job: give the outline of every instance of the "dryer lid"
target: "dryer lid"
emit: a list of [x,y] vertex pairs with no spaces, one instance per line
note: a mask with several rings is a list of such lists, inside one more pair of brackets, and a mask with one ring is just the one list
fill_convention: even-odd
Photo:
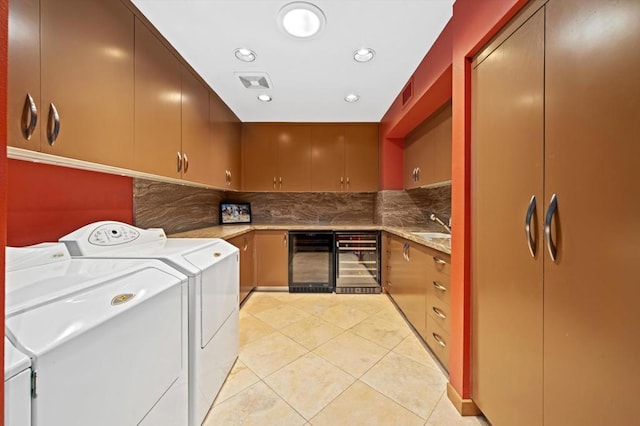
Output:
[[24,354],[17,349],[5,335],[4,342],[4,377],[5,381],[19,373],[30,367],[31,363],[30,359]]

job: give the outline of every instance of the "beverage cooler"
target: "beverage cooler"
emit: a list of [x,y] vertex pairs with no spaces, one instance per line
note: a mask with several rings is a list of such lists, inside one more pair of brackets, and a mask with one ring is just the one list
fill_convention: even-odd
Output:
[[334,253],[334,233],[330,231],[289,231],[289,271],[288,276],[289,292],[296,293],[332,293],[335,286]]
[[376,231],[362,231],[358,232],[335,232],[336,248],[336,282],[335,293],[381,293],[380,276],[380,233]]

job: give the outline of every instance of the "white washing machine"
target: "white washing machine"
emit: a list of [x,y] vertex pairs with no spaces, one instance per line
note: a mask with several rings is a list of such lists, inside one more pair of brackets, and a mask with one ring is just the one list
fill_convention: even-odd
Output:
[[4,426],[31,426],[31,361],[27,356],[16,349],[9,340],[5,336],[4,343],[4,404]]
[[189,282],[189,423],[193,426],[201,425],[207,413],[238,356],[239,344],[239,249],[221,239],[177,238],[167,238],[162,229],[142,229],[118,222],[98,222],[85,226],[59,240],[66,244],[72,256],[100,258],[148,258],[159,259],[188,276]]
[[89,425],[186,425],[188,420],[187,401],[188,359],[184,342],[187,338],[187,277],[159,261],[112,259],[102,260],[72,259],[64,243],[50,243],[24,248],[7,248],[5,335],[18,350],[30,358],[32,373],[29,378],[32,426]]

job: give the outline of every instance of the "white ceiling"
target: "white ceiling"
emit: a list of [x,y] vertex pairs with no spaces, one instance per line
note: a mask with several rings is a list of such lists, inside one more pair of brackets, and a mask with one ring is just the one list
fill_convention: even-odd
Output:
[[[280,8],[292,0],[131,0],[135,4],[236,114],[244,122],[378,122],[410,77],[452,15],[453,0],[309,0],[324,12],[327,22],[323,32],[311,39],[296,39],[284,33],[278,26],[277,17]],[[271,89],[260,91],[243,87],[235,72],[267,72],[273,85]],[[353,51],[363,47],[373,48],[377,55],[370,63],[358,63],[353,60]],[[257,59],[250,63],[240,62],[234,55],[234,49],[245,47],[257,53]],[[343,98],[350,93],[357,93],[361,99],[355,103],[346,103]],[[264,92],[272,96],[273,101],[266,103],[257,100],[257,95]]]

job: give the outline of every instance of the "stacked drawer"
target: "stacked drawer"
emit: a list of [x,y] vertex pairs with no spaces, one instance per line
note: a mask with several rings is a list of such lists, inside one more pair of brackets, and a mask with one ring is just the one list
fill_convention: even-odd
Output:
[[433,251],[432,255],[427,263],[428,273],[426,308],[426,332],[425,339],[428,345],[437,356],[444,367],[448,370],[449,366],[449,344],[450,322],[449,316],[450,308],[450,256],[439,252]]

